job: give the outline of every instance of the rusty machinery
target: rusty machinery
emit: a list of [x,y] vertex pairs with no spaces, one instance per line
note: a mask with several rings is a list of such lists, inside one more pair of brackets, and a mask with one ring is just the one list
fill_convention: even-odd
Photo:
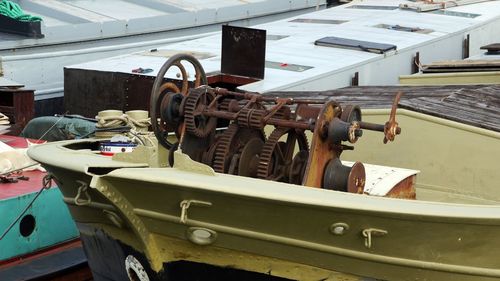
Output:
[[[361,193],[365,182],[365,171],[362,163],[356,162],[352,167],[343,165],[339,158],[343,150],[353,148],[343,142],[355,143],[362,134],[363,129],[384,132],[384,143],[394,140],[395,136],[401,131],[395,119],[396,108],[401,94],[396,95],[389,121],[384,124],[374,124],[361,121],[361,112],[358,106],[341,106],[333,100],[323,101],[300,99],[267,97],[257,93],[243,93],[203,85],[206,81],[205,73],[197,60],[189,55],[177,55],[168,60],[160,71],[153,88],[150,105],[154,131],[161,145],[172,151],[179,147],[194,160],[211,166],[216,172],[257,178],[315,187]],[[170,82],[165,82],[164,75],[171,66],[179,67],[183,76],[183,85],[181,90]],[[195,68],[195,83],[189,91],[184,68],[180,61],[189,61]],[[170,143],[167,137],[169,132],[175,132],[178,138],[178,143]],[[274,126],[272,131],[267,137],[263,130],[268,126]],[[313,132],[310,145],[306,136],[306,131]],[[223,126],[226,130],[217,130]]]

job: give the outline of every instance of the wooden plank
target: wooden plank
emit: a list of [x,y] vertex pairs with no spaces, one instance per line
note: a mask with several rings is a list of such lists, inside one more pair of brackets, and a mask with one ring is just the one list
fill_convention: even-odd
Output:
[[437,68],[433,69],[433,68],[422,69],[422,73],[450,73],[469,72],[491,72],[500,71],[500,67],[495,67],[497,68]]
[[422,113],[442,118],[457,122],[495,131],[500,132],[500,126],[495,122],[491,116],[483,114],[478,114],[478,111],[467,110],[462,106],[456,105],[452,103],[440,103],[435,101],[437,100],[423,98],[419,98],[408,101],[402,101],[399,105],[403,108]]
[[439,85],[437,86],[373,86],[351,87],[340,89],[325,91],[277,92],[266,93],[265,95],[285,97],[298,99],[303,98],[319,100],[332,99],[343,105],[350,104],[358,105],[363,108],[390,108],[395,95],[399,91],[404,92],[400,104],[402,108],[470,125],[495,131],[500,132],[500,85]]
[[484,2],[490,1],[492,0],[457,0],[453,1],[434,1],[431,3],[427,3],[423,1],[419,1],[415,3],[407,3],[401,4],[398,6],[402,9],[414,10],[418,12],[425,12],[453,7],[466,5]]
[[421,66],[424,67],[433,68],[442,67],[447,67],[445,68],[454,67],[470,67],[474,66],[485,67],[500,67],[500,59],[498,60],[458,60],[440,61],[434,62],[430,64],[425,64]]

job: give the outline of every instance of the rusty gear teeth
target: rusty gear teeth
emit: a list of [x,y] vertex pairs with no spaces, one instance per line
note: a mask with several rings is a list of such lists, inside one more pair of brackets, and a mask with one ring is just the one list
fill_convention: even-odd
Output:
[[229,154],[229,151],[232,140],[236,134],[238,130],[238,126],[235,124],[230,124],[227,130],[223,133],[218,141],[218,144],[215,151],[214,163],[213,167],[216,172],[220,173],[224,173],[226,169],[226,160]]
[[[273,155],[275,150],[278,145],[280,145],[279,141],[281,137],[287,134],[295,134],[296,139],[291,143],[285,143],[285,151],[281,151],[284,153],[289,149],[294,149],[297,142],[299,146],[299,150],[308,150],[308,142],[306,137],[303,131],[297,131],[294,129],[280,128],[276,128],[271,134],[265,143],[262,149],[258,166],[257,175],[259,178],[266,179],[274,178],[276,176],[272,170],[277,170],[278,167],[273,167]],[[291,159],[285,159],[287,162],[290,161],[290,163],[284,163],[287,164],[291,164],[291,160],[293,159],[293,154]],[[287,148],[286,145],[293,145],[293,148]],[[287,177],[288,173],[287,172],[282,176]],[[288,169],[288,167],[279,167],[284,168]],[[287,157],[284,154],[283,157]]]
[[202,97],[206,98],[204,106],[207,106],[214,99],[213,95],[209,93],[203,88],[200,88],[191,90],[186,98],[184,109],[184,119],[187,131],[192,134],[200,138],[207,137],[215,128],[218,119],[212,117],[208,117],[202,124],[197,124],[195,113],[199,106],[203,106],[202,104]]
[[218,110],[223,111],[229,111],[229,107],[231,100],[232,99],[221,99],[223,100],[219,103],[219,107]]
[[259,162],[257,175],[259,178],[266,179],[269,177],[269,170],[271,165],[273,153],[276,146],[278,142],[281,137],[287,130],[283,128],[276,128],[271,134],[265,143],[262,149],[260,156],[260,160]]
[[239,112],[237,121],[240,126],[245,127],[257,129],[262,129],[263,127],[262,120],[265,115],[265,110],[244,108]]

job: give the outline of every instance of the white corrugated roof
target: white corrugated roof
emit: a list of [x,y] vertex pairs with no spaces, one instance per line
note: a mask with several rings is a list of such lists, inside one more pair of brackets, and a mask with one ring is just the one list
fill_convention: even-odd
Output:
[[99,39],[165,31],[232,21],[281,13],[324,5],[326,1],[290,0],[213,0],[209,1],[201,0],[104,0],[100,1],[90,0],[24,0],[19,2],[23,12],[43,18],[42,27],[43,39],[31,39],[10,34],[0,33],[0,50],[12,48]]
[[[341,81],[324,81],[330,78],[337,79],[333,74],[348,70],[360,71],[360,85],[381,84],[396,84],[400,74],[410,74],[412,55],[419,50],[422,64],[442,59],[459,59],[462,51],[462,41],[465,34],[471,34],[471,55],[479,52],[479,47],[500,37],[500,1],[493,1],[446,9],[446,15],[442,11],[422,13],[398,9],[399,3],[409,3],[409,1],[387,0],[363,0],[279,21],[260,25],[254,27],[267,30],[267,35],[280,35],[283,39],[267,41],[266,54],[266,61],[278,62],[278,67],[266,67],[264,80],[240,87],[242,90],[264,92],[274,90],[321,90],[347,86],[350,79],[343,76]],[[142,52],[129,55],[76,65],[69,67],[105,71],[130,73],[132,69],[139,67],[154,69],[149,75],[155,76],[158,70],[167,58],[146,55]],[[213,56],[200,60],[207,72],[218,71],[220,67],[221,36],[219,35],[169,45],[158,49],[209,53]],[[318,46],[314,45],[314,41],[327,36],[331,36],[397,45],[397,50],[382,55],[362,51]],[[407,32],[378,27],[383,24],[424,29],[431,29],[428,33]],[[339,24],[297,22],[292,19],[305,19],[310,21],[315,19],[347,21]],[[279,67],[281,63],[312,67],[302,72],[288,71],[286,67]],[[171,71],[167,76],[174,79],[176,73]],[[370,6],[378,6],[383,9],[374,9]]]

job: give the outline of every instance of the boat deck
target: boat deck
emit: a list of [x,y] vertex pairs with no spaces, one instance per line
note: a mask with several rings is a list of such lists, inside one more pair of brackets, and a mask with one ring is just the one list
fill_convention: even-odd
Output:
[[[19,180],[15,183],[0,183],[0,201],[6,199],[13,198],[27,194],[38,192],[42,186],[42,179],[45,177],[46,173],[38,170],[32,171],[24,171],[19,174],[28,178],[28,180]],[[20,137],[5,135],[0,135],[0,141],[14,148],[27,148],[28,146],[26,139]]]
[[400,103],[400,107],[414,111],[478,127],[499,132],[500,132],[500,85],[451,85],[449,86],[373,86],[351,87],[326,91],[269,92],[265,95],[296,98],[319,99],[317,100],[332,98],[342,104],[351,104],[358,105],[362,108],[390,108],[393,100],[397,92],[403,93]]

